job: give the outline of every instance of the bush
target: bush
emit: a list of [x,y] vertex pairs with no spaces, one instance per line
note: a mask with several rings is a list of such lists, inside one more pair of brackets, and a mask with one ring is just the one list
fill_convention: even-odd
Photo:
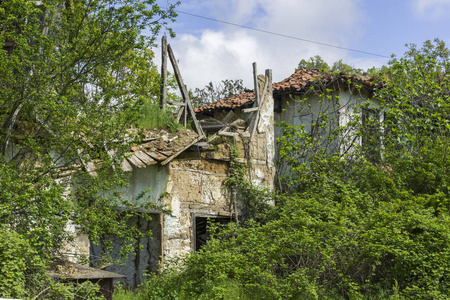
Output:
[[30,251],[30,248],[26,239],[25,239],[17,233],[4,228],[0,228],[0,297],[9,298],[19,298],[23,296],[25,292],[26,275],[28,255]]
[[385,299],[389,298],[428,299],[446,298],[449,292],[450,256],[450,222],[447,199],[443,194],[429,195],[415,195],[411,192],[398,189],[387,173],[368,164],[355,171],[357,180],[351,181],[325,175],[310,183],[303,191],[296,194],[278,196],[275,217],[263,224],[250,220],[243,228],[231,223],[228,229],[211,239],[208,244],[197,253],[184,258],[182,270],[171,270],[160,276],[153,276],[141,287],[146,299],[228,299],[229,295],[234,299]]

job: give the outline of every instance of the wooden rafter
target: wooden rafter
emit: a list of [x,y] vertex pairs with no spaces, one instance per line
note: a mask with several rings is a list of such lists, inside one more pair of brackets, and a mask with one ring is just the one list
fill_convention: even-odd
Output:
[[183,82],[183,80],[181,74],[179,70],[178,64],[175,58],[175,56],[171,47],[169,43],[167,46],[168,54],[170,60],[174,71],[177,82],[178,85],[182,95],[183,100],[186,105],[184,108],[185,118],[185,123],[186,121],[186,115],[188,110],[193,120],[195,127],[196,130],[200,137],[204,137],[204,134],[202,129],[195,115],[189,96],[187,89]]

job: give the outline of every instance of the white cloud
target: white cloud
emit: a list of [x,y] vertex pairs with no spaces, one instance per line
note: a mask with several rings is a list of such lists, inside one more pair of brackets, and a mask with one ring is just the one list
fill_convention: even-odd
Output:
[[[223,79],[244,79],[244,83],[247,87],[252,88],[252,62],[258,62],[258,73],[263,73],[265,69],[273,69],[274,81],[280,81],[292,74],[300,60],[316,55],[322,56],[327,62],[332,63],[341,58],[348,59],[347,51],[306,42],[268,34],[229,25],[222,25],[220,31],[205,30],[201,35],[184,34],[179,32],[176,38],[170,41],[177,57],[184,80],[190,89],[197,87],[203,87],[210,81],[217,82]],[[361,25],[364,19],[363,13],[358,6],[359,0],[318,0],[314,1],[306,0],[232,0],[226,1],[218,0],[201,1],[197,0],[183,1],[183,10],[190,9],[195,9],[195,13],[264,30],[324,43],[348,47],[354,39],[363,34]]]
[[217,82],[223,79],[238,79],[242,77],[241,74],[248,74],[252,67],[246,62],[257,59],[254,54],[258,52],[258,43],[244,32],[238,32],[227,34],[208,30],[204,32],[200,38],[190,35],[181,35],[178,39],[173,41],[175,51],[184,78],[189,88],[202,87],[210,81]]
[[450,0],[415,0],[413,4],[414,11],[421,17],[430,20],[440,19],[448,16],[450,12]]

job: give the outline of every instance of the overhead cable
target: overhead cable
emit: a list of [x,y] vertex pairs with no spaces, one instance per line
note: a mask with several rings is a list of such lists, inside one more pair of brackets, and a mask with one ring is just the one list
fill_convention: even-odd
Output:
[[288,38],[305,42],[312,43],[324,46],[345,50],[374,56],[386,58],[391,58],[388,56],[379,54],[356,49],[348,48],[330,44],[325,43],[311,40],[297,37],[278,33],[260,29],[244,25],[234,23],[203,16],[182,11],[178,10],[174,10],[179,13],[196,17],[217,22],[235,26],[264,33],[282,37]]

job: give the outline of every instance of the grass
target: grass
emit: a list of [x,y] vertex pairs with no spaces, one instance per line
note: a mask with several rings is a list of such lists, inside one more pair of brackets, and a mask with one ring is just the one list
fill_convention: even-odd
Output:
[[172,111],[168,109],[168,110],[164,111],[160,108],[158,103],[152,102],[146,102],[143,106],[141,113],[142,114],[141,118],[138,122],[138,126],[149,129],[167,129],[174,133],[179,129],[180,125],[177,121]]

